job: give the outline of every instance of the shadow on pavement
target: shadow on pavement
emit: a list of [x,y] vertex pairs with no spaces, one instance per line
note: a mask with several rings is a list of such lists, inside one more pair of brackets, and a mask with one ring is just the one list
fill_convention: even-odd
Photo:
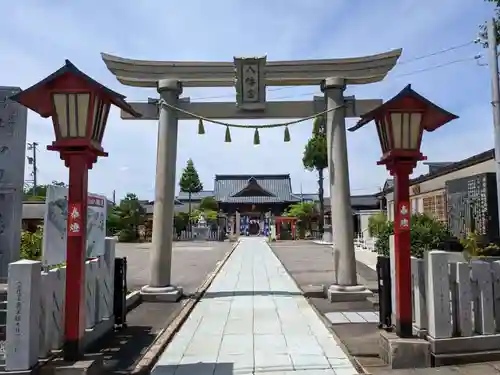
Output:
[[136,363],[141,359],[162,329],[168,326],[183,306],[183,302],[173,303],[151,302],[143,302],[134,309],[129,312],[127,316],[127,326],[119,331],[111,332],[86,352],[91,353],[99,353],[103,356],[104,364],[104,370],[106,374],[125,374],[135,367]]
[[[151,375],[174,375],[174,371],[176,375],[210,375],[214,373],[214,372],[218,375],[234,375],[233,363],[208,363],[200,362],[198,363],[174,365],[158,365],[151,371]],[[250,374],[254,368],[249,368]]]
[[103,356],[105,369],[109,371],[123,371],[132,367],[140,356],[153,342],[156,336],[152,331],[152,326],[133,326],[126,328],[112,336],[109,336],[104,348],[99,351]]
[[235,296],[285,296],[283,297],[290,296],[300,296],[304,295],[300,292],[276,291],[237,291],[233,292],[227,291],[229,292],[206,292],[203,296],[203,298],[217,298]]

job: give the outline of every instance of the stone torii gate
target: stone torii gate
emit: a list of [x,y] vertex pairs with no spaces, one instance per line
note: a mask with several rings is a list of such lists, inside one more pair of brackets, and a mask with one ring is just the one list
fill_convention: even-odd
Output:
[[[181,62],[136,60],[101,54],[106,66],[122,84],[137,87],[156,87],[160,95],[160,100],[147,103],[128,103],[143,116],[140,120],[159,120],[158,135],[150,283],[142,289],[143,296],[151,299],[175,300],[179,298],[183,290],[171,284],[171,267],[176,168],[178,120],[194,120],[187,112],[211,119],[278,119],[305,118],[326,110],[329,172],[336,280],[329,290],[330,300],[342,300],[365,296],[366,288],[357,284],[356,263],[355,258],[345,122],[345,117],[358,117],[380,105],[382,100],[359,100],[343,95],[347,84],[365,84],[381,81],[396,63],[401,53],[401,48],[381,54],[356,58],[317,60],[267,62],[266,57],[256,58],[234,58],[234,62]],[[266,86],[321,86],[324,97],[316,97],[311,101],[292,101],[266,102]],[[234,87],[237,93],[237,103],[231,102],[190,102],[189,98],[180,98],[183,87]],[[122,119],[133,119],[122,111]]]

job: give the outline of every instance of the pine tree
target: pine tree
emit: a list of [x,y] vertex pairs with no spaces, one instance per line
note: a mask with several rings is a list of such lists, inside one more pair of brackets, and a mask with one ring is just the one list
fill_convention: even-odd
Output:
[[324,169],[328,167],[327,145],[326,132],[326,120],[324,116],[321,116],[314,119],[312,135],[305,147],[303,157],[303,164],[306,169],[311,171],[316,170],[318,174],[318,192],[320,209],[319,218],[319,230],[323,234],[324,222]]
[[186,168],[184,168],[181,178],[179,182],[180,190],[182,192],[187,192],[189,195],[188,199],[189,209],[188,207],[189,212],[189,216],[191,216],[191,197],[193,193],[199,192],[203,190],[203,185],[201,182],[197,171],[191,158],[187,162]]

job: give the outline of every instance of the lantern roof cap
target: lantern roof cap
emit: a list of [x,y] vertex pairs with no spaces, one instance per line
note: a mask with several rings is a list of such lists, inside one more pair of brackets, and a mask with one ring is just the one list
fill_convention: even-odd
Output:
[[411,84],[408,84],[405,88],[392,98],[373,110],[363,115],[356,125],[348,129],[351,132],[355,131],[372,121],[380,117],[390,111],[404,111],[425,113],[422,125],[425,130],[430,132],[435,130],[450,121],[458,118],[458,116],[443,109],[418,93],[412,89]]
[[102,97],[106,98],[113,104],[134,117],[141,117],[142,115],[133,109],[125,100],[125,96],[114,91],[103,85],[81,71],[69,60],[66,58],[64,66],[32,86],[10,97],[10,100],[17,102],[38,113],[43,117],[50,117],[52,114],[50,101],[51,91],[57,88],[55,82],[65,76],[72,76],[76,78],[81,82],[83,87],[87,89],[92,89],[98,92]]

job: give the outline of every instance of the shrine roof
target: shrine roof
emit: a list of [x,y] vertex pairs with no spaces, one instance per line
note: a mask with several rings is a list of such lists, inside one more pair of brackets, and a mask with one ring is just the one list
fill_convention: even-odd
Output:
[[217,201],[225,203],[276,203],[297,202],[301,200],[292,194],[290,174],[282,175],[215,175],[215,183],[214,196]]

